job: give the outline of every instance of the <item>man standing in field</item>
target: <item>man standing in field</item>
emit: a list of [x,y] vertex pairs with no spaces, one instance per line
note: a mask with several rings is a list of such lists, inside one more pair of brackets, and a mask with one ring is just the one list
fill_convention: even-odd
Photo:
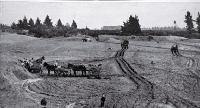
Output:
[[105,98],[106,100],[104,93],[101,98],[101,103],[100,107],[104,107],[105,102]]
[[46,108],[47,102],[45,98],[44,97],[41,101],[42,108]]

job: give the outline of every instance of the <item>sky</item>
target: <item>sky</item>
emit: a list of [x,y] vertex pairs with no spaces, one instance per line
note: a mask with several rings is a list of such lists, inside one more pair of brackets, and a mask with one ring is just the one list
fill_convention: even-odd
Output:
[[151,27],[156,27],[173,26],[173,21],[176,20],[178,27],[185,27],[184,18],[187,11],[190,11],[194,19],[196,19],[198,11],[200,12],[200,3],[195,0],[191,1],[187,0],[182,0],[182,2],[179,1],[175,2],[169,2],[170,0],[163,2],[159,2],[155,0],[150,0],[151,2],[144,0],[138,1],[140,0],[130,1],[111,1],[107,2],[103,1],[60,1],[48,0],[50,1],[41,0],[40,2],[36,1],[19,1],[15,0],[9,1],[5,1],[0,0],[0,23],[9,25],[13,22],[17,22],[19,19],[23,19],[25,15],[28,19],[33,17],[34,22],[38,16],[41,20],[43,22],[47,14],[49,15],[52,20],[54,25],[55,25],[59,18],[60,18],[63,24],[67,23],[71,24],[73,20],[75,20],[79,28],[85,28],[86,26],[91,29],[99,29],[103,26],[113,26],[122,25],[124,21],[126,21],[130,15],[137,15],[139,19],[139,22],[142,28]]

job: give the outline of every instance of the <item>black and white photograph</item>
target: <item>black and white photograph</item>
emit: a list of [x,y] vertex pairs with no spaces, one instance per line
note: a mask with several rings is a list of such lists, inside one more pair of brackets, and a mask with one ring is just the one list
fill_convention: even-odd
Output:
[[31,0],[0,0],[0,108],[200,108],[200,1],[196,0],[112,0],[108,1],[104,0]]

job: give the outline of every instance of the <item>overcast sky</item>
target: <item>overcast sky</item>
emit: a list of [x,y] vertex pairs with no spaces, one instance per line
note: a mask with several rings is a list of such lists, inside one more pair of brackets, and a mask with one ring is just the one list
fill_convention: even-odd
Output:
[[45,2],[45,0],[41,0],[44,2],[22,2],[14,0],[14,2],[8,1],[4,1],[0,0],[0,23],[9,24],[9,25],[13,22],[17,22],[17,20],[22,19],[25,15],[29,19],[31,16],[35,21],[38,16],[43,22],[46,15],[48,14],[52,20],[54,25],[55,25],[58,19],[60,18],[63,24],[69,23],[71,24],[73,19],[76,21],[79,28],[83,28],[87,26],[92,29],[96,28],[100,28],[103,26],[109,26],[122,25],[124,20],[125,21],[128,19],[129,15],[134,15],[136,14],[139,18],[140,25],[143,27],[168,26],[172,26],[175,19],[179,27],[184,27],[186,26],[184,22],[184,16],[188,9],[196,20],[197,13],[200,9],[200,2],[195,2],[195,0],[192,2],[188,2],[188,0],[182,0],[185,2],[156,2],[156,0],[151,0],[155,2],[146,2],[146,0],[141,0],[144,2],[129,2],[131,1],[117,2],[112,1],[110,2],[99,2],[95,1],[91,2],[86,2],[82,1],[76,2],[52,2],[54,0],[50,0],[51,2]]

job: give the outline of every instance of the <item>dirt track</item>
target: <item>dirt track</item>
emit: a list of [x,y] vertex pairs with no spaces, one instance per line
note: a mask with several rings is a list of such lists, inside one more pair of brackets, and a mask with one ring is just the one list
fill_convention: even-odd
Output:
[[124,73],[125,74],[135,83],[136,83],[138,91],[143,91],[141,92],[145,93],[148,98],[150,102],[148,103],[146,107],[152,102],[150,101],[156,100],[157,97],[159,97],[159,96],[155,97],[156,91],[163,91],[163,94],[166,96],[161,98],[166,99],[166,103],[170,103],[175,107],[181,107],[179,106],[190,108],[199,108],[199,106],[198,106],[194,103],[189,100],[183,98],[177,95],[178,94],[171,93],[165,90],[162,90],[162,88],[154,84],[143,77],[139,75],[138,74],[130,65],[123,57],[124,55],[125,49],[121,49],[123,50],[118,51],[116,55],[116,61]]

